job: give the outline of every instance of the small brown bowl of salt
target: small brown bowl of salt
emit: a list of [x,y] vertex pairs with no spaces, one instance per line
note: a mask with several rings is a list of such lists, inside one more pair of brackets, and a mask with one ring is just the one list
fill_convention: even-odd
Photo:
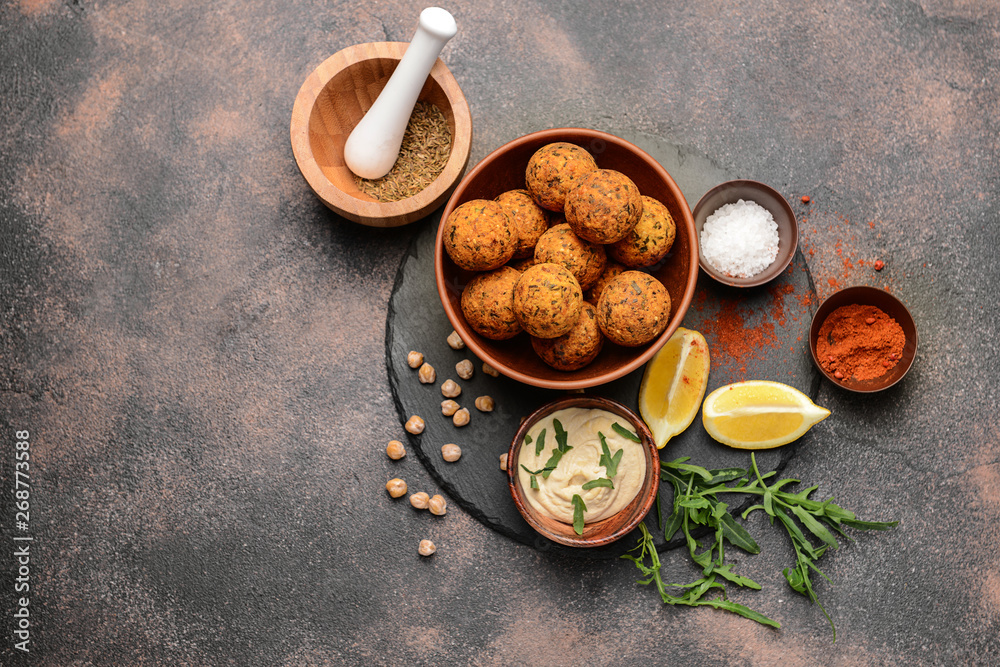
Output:
[[[351,132],[373,105],[402,59],[409,45],[401,41],[360,44],[343,49],[327,59],[306,78],[296,97],[291,117],[291,143],[298,167],[314,193],[331,210],[352,221],[373,227],[396,227],[422,219],[444,204],[464,172],[469,157],[472,135],[471,114],[466,100],[456,80],[442,60],[436,60],[419,94],[399,159],[388,175],[374,182],[355,177],[345,162],[344,147]],[[440,134],[444,125],[450,137],[450,144],[436,166],[437,174],[417,173],[426,169],[427,156],[418,154],[426,137],[421,136],[421,128],[411,131],[419,114],[424,114],[424,124]],[[412,172],[398,173],[408,149],[415,155],[404,167]]]
[[912,315],[900,300],[886,291],[871,286],[853,286],[836,292],[822,302],[813,317],[809,334],[809,345],[812,358],[817,368],[828,380],[849,391],[860,393],[878,392],[895,385],[907,374],[915,358],[917,345],[917,332]]
[[782,273],[793,259],[798,243],[798,229],[794,213],[785,198],[771,187],[753,180],[733,180],[717,185],[706,193],[694,207],[693,216],[699,243],[699,265],[706,274],[720,283],[737,287],[753,287],[767,283]]

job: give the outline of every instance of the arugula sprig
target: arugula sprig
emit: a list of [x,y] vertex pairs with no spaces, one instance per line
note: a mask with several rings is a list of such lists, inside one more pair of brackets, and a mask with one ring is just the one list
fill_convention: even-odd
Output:
[[586,505],[581,496],[575,493],[572,497],[572,502],[574,510],[574,517],[573,522],[574,530],[577,535],[582,535],[585,523],[584,518],[584,514],[587,510]]
[[[729,513],[727,504],[719,500],[719,493],[759,494],[762,502],[752,506],[743,513],[743,519],[757,509],[767,512],[772,524],[776,518],[789,534],[796,556],[796,565],[782,571],[791,588],[819,606],[830,623],[835,641],[836,630],[832,620],[815,593],[810,573],[815,572],[828,579],[815,564],[828,550],[839,546],[834,533],[852,539],[844,530],[844,526],[864,530],[887,530],[897,525],[899,521],[885,522],[861,521],[851,512],[833,503],[832,497],[822,502],[809,498],[819,486],[813,486],[794,493],[781,489],[800,480],[788,478],[770,484],[766,481],[777,474],[773,471],[761,475],[752,452],[750,470],[735,468],[710,470],[687,463],[687,457],[661,463],[661,480],[670,482],[674,490],[673,512],[663,525],[665,539],[669,542],[678,531],[682,531],[692,558],[702,569],[702,577],[694,584],[721,589],[725,598],[725,586],[717,577],[742,586],[760,589],[755,582],[732,572],[731,565],[724,562],[724,540],[751,554],[760,553],[760,548],[749,533]],[[628,556],[649,579],[639,582],[646,584],[656,581],[664,601],[670,604],[687,604],[666,593],[658,576],[659,562],[647,529],[641,526],[643,534],[636,549],[642,549],[638,557]],[[714,530],[714,543],[700,553],[701,544],[690,529],[698,524]],[[737,609],[721,607],[765,624],[778,627],[776,623],[751,610],[752,616]],[[643,562],[648,554],[653,565],[648,567]],[[821,543],[815,546],[808,536],[807,532]],[[726,485],[735,480],[735,486]]]
[[[557,446],[553,449],[549,459],[545,463],[542,473],[542,477],[547,479],[551,473],[557,466],[563,455],[574,447],[568,445],[568,435],[558,418],[553,421]],[[541,453],[536,444],[536,455]],[[540,434],[540,440],[543,439]]]
[[[661,565],[651,534],[644,524],[640,523],[639,527],[642,534],[636,547],[620,557],[633,561],[637,567],[647,578],[638,582],[644,585],[655,584],[663,602],[670,605],[709,606],[738,614],[756,622],[773,627],[780,628],[780,624],[772,619],[741,604],[725,599],[725,584],[718,580],[717,575],[724,575],[723,570],[719,569],[688,584],[665,583],[660,572]],[[714,589],[720,589],[722,594],[714,598],[704,598],[705,594]],[[667,591],[667,587],[686,589],[682,595],[673,595]],[[644,562],[648,556],[651,564],[647,566]],[[638,555],[631,555],[638,550]]]
[[602,453],[599,460],[599,465],[604,466],[606,471],[607,478],[611,479],[615,477],[617,473],[617,468],[622,458],[624,450],[620,449],[612,456],[604,434],[599,431],[598,434],[602,449]]

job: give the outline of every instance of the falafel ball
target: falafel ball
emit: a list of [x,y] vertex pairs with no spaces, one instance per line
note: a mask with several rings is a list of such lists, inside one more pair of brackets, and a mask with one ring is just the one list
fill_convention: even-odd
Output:
[[641,216],[635,227],[623,238],[607,247],[608,254],[617,261],[632,268],[646,268],[654,265],[667,256],[674,242],[676,234],[676,225],[667,207],[659,201],[649,196],[642,196],[643,207]]
[[476,199],[464,203],[453,210],[444,223],[443,238],[445,250],[454,263],[464,269],[472,271],[487,271],[500,267],[511,259],[516,248],[516,235],[515,228],[500,204],[495,201]]
[[580,284],[581,289],[587,289],[595,283],[605,268],[607,261],[606,252],[603,246],[587,242],[577,236],[566,222],[548,229],[539,239],[535,248],[535,258],[538,263],[550,262],[562,265],[570,271]]
[[519,189],[504,192],[495,199],[503,208],[509,219],[513,222],[517,238],[517,242],[514,254],[514,258],[522,258],[531,256],[538,238],[549,228],[549,221],[548,212],[537,204],[526,189]]
[[599,302],[600,296],[607,284],[615,277],[628,270],[628,268],[610,259],[607,262],[604,270],[595,283],[587,290],[584,295],[585,300],[595,305]]
[[581,289],[577,280],[569,270],[559,264],[549,263],[540,263],[529,268],[522,273],[514,289],[513,303],[515,316],[523,328],[529,335],[540,338],[554,338],[565,334],[571,330],[579,317],[583,302]]
[[531,338],[531,343],[534,350],[545,363],[558,370],[571,371],[580,369],[591,363],[601,350],[604,339],[596,320],[596,308],[591,304],[584,301],[581,313],[576,323],[568,333],[552,339]]
[[513,298],[514,288],[521,276],[520,272],[512,268],[505,266],[489,272],[477,274],[464,288],[461,298],[461,308],[467,323],[480,335],[493,340],[506,340],[518,334],[522,329],[514,313],[513,306]]
[[630,270],[622,273],[608,283],[601,295],[597,307],[597,321],[604,335],[613,342],[626,347],[641,346],[653,340],[665,330],[669,321],[671,306],[670,297],[665,287],[655,277],[643,272]]
[[608,169],[599,169],[586,175],[574,189],[566,195],[564,213],[567,221],[578,236],[590,242],[602,244],[614,243],[625,237],[636,225],[641,215],[643,203],[639,190],[632,180],[620,172]]
[[592,155],[580,146],[566,142],[556,142],[544,146],[537,150],[529,160],[526,171],[526,186],[532,197],[541,207],[551,211],[561,211],[564,207],[566,196],[587,174],[597,170],[597,165]]

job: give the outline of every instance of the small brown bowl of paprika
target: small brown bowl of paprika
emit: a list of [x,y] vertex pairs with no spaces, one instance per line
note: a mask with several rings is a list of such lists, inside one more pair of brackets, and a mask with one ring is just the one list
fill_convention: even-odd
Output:
[[915,323],[909,311],[901,301],[884,290],[867,286],[855,286],[838,291],[822,302],[812,319],[809,337],[811,355],[819,371],[832,382],[850,391],[864,393],[881,391],[898,383],[908,371],[914,360],[918,341]]

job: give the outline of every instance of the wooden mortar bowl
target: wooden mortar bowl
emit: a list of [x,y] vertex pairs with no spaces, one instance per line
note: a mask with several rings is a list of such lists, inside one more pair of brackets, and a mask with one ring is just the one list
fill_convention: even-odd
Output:
[[302,84],[294,103],[291,120],[291,144],[298,167],[314,192],[327,207],[349,220],[372,227],[394,227],[407,224],[427,216],[445,202],[464,172],[468,160],[472,137],[471,115],[465,98],[452,74],[440,59],[436,61],[418,97],[419,101],[432,103],[442,111],[452,132],[452,151],[444,170],[431,184],[415,195],[395,202],[381,203],[360,190],[344,160],[344,147],[350,133],[377,98],[405,53],[408,44],[400,42],[363,43],[341,50],[323,62]]

